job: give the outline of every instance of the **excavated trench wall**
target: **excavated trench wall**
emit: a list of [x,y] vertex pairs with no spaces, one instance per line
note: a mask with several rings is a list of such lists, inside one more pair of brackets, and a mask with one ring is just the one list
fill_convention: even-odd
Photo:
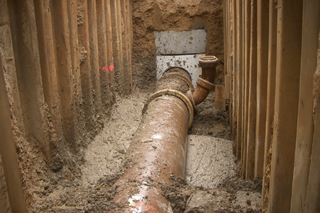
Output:
[[133,81],[136,86],[141,89],[146,89],[151,82],[155,83],[156,79],[156,48],[154,31],[190,31],[193,29],[205,29],[207,33],[207,43],[205,53],[209,55],[215,55],[220,60],[217,70],[217,74],[216,83],[219,84],[224,81],[223,74],[223,51],[223,17],[222,0],[135,0],[133,6],[133,77]]
[[132,45],[132,0],[67,0],[47,0],[41,1],[25,0],[0,0],[0,85],[1,99],[0,152],[2,160],[0,171],[1,192],[0,205],[1,212],[11,207],[12,212],[24,212],[35,196],[32,189],[40,186],[41,181],[48,175],[56,175],[51,171],[58,172],[66,179],[71,180],[79,174],[78,164],[82,159],[82,148],[86,146],[88,139],[93,138],[102,127],[104,122],[109,116],[111,107],[115,102],[115,94],[125,95],[131,93],[132,87],[131,53]]
[[274,0],[266,1],[244,0],[224,0],[225,66],[225,89],[229,91],[231,131],[234,142],[234,151],[240,163],[240,176],[246,179],[263,178],[263,211],[270,212],[320,212],[320,157],[320,125],[319,85],[320,53],[320,1],[306,1]]

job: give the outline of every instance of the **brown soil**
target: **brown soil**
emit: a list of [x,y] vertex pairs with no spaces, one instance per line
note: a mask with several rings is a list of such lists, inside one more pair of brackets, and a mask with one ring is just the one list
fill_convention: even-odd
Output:
[[223,82],[223,25],[223,15],[222,4],[220,0],[137,0],[133,2],[133,78],[136,82],[135,86],[145,89],[145,85],[149,83],[150,80],[155,81],[156,76],[155,51],[156,49],[154,31],[167,31],[171,30],[180,31],[185,31],[195,29],[205,29],[207,33],[207,37],[206,54],[218,56],[219,60],[219,64],[217,67],[217,76],[216,81],[218,84]]
[[[223,56],[222,6],[220,0],[134,0],[133,5],[133,24],[134,28],[133,59],[133,86],[135,90],[131,96],[116,99],[116,103],[112,108],[110,118],[105,120],[96,115],[94,122],[99,124],[91,135],[83,135],[82,131],[77,131],[82,139],[81,144],[77,144],[75,155],[71,152],[58,152],[57,157],[61,154],[65,160],[57,165],[50,169],[47,165],[42,150],[32,138],[25,139],[16,124],[16,118],[12,117],[14,137],[16,138],[20,169],[23,173],[22,180],[27,200],[29,212],[116,212],[117,206],[113,201],[116,189],[112,186],[122,174],[122,162],[135,132],[141,120],[141,112],[145,102],[155,87],[156,73],[154,35],[154,30],[189,30],[193,28],[204,28],[207,32],[207,42],[206,53],[216,55],[220,60],[217,82],[222,82]],[[234,177],[226,179],[219,187],[208,189],[187,185],[184,180],[173,177],[174,182],[171,186],[162,186],[163,194],[171,203],[174,212],[260,212],[259,199],[261,187],[258,182],[242,181]],[[228,117],[227,112],[214,110],[214,93],[210,93],[206,101],[198,106],[193,126],[188,133],[198,135],[209,135],[222,138],[229,139]],[[81,60],[85,60],[85,54],[82,50]],[[105,126],[98,135],[92,138],[103,126]],[[69,150],[65,147],[58,147],[62,150]],[[197,202],[198,198],[203,202]],[[224,153],[216,153],[220,155]]]
[[215,96],[214,92],[211,92],[203,103],[199,104],[196,108],[196,116],[195,114],[193,125],[189,131],[189,134],[202,135],[210,135],[219,138],[229,139],[230,141],[230,135],[228,113],[227,111],[221,111],[215,110],[214,103],[215,105]]
[[212,189],[208,189],[187,185],[183,179],[173,177],[174,183],[169,186],[162,186],[163,194],[171,203],[173,212],[177,213],[186,212],[184,213],[207,212],[261,212],[260,204],[261,194],[260,196],[261,186],[261,180],[249,181],[238,180],[237,178],[227,179],[220,185],[216,188]]
[[[141,111],[150,93],[133,92],[135,93],[122,99],[118,99],[116,104],[112,109],[111,119],[105,124],[105,128],[92,141],[88,141],[89,145],[84,151],[84,158],[80,161],[84,163],[76,170],[53,173],[48,169],[43,169],[45,163],[40,160],[35,166],[33,171],[28,177],[30,177],[29,181],[33,181],[34,185],[32,188],[32,206],[28,207],[30,212],[108,212],[117,212],[117,205],[112,201],[116,190],[112,185],[122,175],[122,163],[133,136],[141,120]],[[233,176],[226,179],[215,188],[206,188],[187,185],[184,180],[172,177],[175,181],[171,186],[162,186],[163,194],[171,203],[174,212],[260,212],[261,188],[261,182],[243,181]],[[219,116],[214,116],[209,119],[201,126],[209,131],[214,125],[227,125],[227,121]],[[215,104],[209,99],[215,97],[211,94],[208,101],[203,103],[203,106]],[[204,111],[207,107],[199,107],[199,114]],[[217,157],[225,154],[222,152],[218,152]],[[195,201],[198,199],[202,200],[200,203]],[[194,124],[194,128],[201,124]],[[227,133],[222,137],[228,137]]]

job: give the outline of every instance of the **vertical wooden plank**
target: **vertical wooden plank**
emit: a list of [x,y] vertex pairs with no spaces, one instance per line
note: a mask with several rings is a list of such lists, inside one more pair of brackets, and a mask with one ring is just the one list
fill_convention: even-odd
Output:
[[4,61],[3,56],[0,50],[0,110],[0,133],[1,137],[0,142],[0,154],[2,159],[4,172],[7,186],[9,199],[12,212],[26,212],[26,205],[22,190],[21,180],[20,175],[17,158],[15,142],[14,143],[11,124],[11,115],[8,98],[7,96],[4,78],[3,61]]
[[[225,79],[225,84],[224,88],[225,86],[224,91],[223,98],[227,100],[230,99],[230,75],[228,75],[230,74],[226,75],[224,79]],[[229,108],[230,111],[230,106]],[[228,104],[230,105],[230,103]],[[228,52],[229,54],[229,51]],[[230,73],[230,70],[229,71]]]
[[[9,213],[13,212],[11,210],[10,203],[7,186],[5,178],[5,174],[4,173],[2,159],[0,154],[0,195],[1,193],[0,202],[0,213]],[[1,61],[0,63],[1,65]]]
[[[93,119],[93,111],[94,107],[98,112],[101,107],[100,77],[98,69],[94,70],[92,69],[91,64],[92,55],[91,46],[95,44],[90,42],[90,33],[95,33],[88,28],[95,26],[95,18],[94,12],[88,11],[88,4],[87,0],[81,0],[77,2],[78,6],[79,13],[77,26],[79,43],[80,57],[80,83],[82,90],[84,104],[85,123],[86,127],[89,131],[93,129],[95,125]],[[94,10],[94,5],[89,9]]]
[[77,124],[73,109],[74,96],[73,95],[73,87],[72,83],[73,81],[72,72],[73,66],[71,57],[72,53],[70,41],[70,34],[67,1],[60,0],[56,1],[52,1],[52,11],[53,17],[55,42],[56,46],[55,45],[56,61],[57,59],[56,66],[57,74],[58,78],[59,92],[61,108],[62,124],[65,138],[69,147],[73,152],[77,152],[79,148],[76,143],[75,136],[76,138],[75,129]]
[[[80,129],[84,129],[84,125],[86,124],[84,109],[82,88],[81,79],[80,60],[78,32],[78,0],[67,0],[68,25],[69,32],[70,46],[71,61],[72,65],[71,76],[71,80],[72,105],[73,114],[75,126],[78,126],[75,130],[75,141],[80,144],[84,144],[84,132]],[[90,108],[92,111],[92,104]],[[92,89],[92,87],[89,88]]]
[[[230,43],[230,48],[228,57],[229,57],[230,80],[230,95],[229,110],[229,114],[230,136],[231,140],[234,140],[234,133],[233,129],[234,117],[233,118],[234,112],[234,104],[233,83],[234,66],[233,53],[233,32],[234,34],[233,25],[233,2],[232,0],[228,0],[229,2],[229,6],[228,10],[229,16],[229,23],[230,37],[229,41]],[[235,144],[233,144],[233,150],[235,157],[236,155],[236,153]]]
[[[225,71],[224,86],[225,84],[224,97],[226,99],[230,99],[230,78],[232,66],[231,65],[231,57],[230,57],[232,50],[231,51],[232,45],[232,43],[231,38],[232,40],[231,32],[232,34],[231,27],[230,7],[230,0],[225,0],[225,8],[224,12],[225,20],[225,30],[226,36],[225,34],[224,38],[226,49],[224,53],[225,57]],[[230,101],[229,102],[229,119],[230,125],[232,122],[232,109]]]
[[270,145],[272,141],[273,135],[273,120],[274,114],[275,92],[276,54],[277,44],[277,15],[276,6],[274,0],[269,0],[269,27],[268,50],[268,69],[267,92],[267,101],[266,124],[265,140],[264,157],[264,173],[263,177],[262,198],[262,205],[263,209],[266,209],[268,205],[269,190],[270,176],[271,156]]
[[[319,88],[320,66],[320,31],[318,35],[318,40],[317,63],[316,74],[318,79],[314,79],[314,86],[317,87],[317,93],[315,89],[314,92],[319,94],[314,94],[315,103],[314,112],[315,110],[314,126],[313,141],[310,162],[310,166],[306,198],[304,212],[320,212],[320,201],[319,203],[320,197],[320,158],[320,95]],[[308,11],[319,8],[319,2],[316,6]],[[315,13],[319,13],[319,9],[318,11]]]
[[227,73],[227,66],[228,62],[227,58],[228,48],[227,49],[228,43],[228,37],[227,28],[228,30],[227,21],[227,0],[223,0],[222,4],[223,12],[223,29],[224,45],[224,75],[228,74]]
[[58,79],[56,71],[56,60],[53,34],[52,21],[52,10],[50,0],[45,0],[41,1],[35,1],[35,14],[37,22],[37,28],[39,48],[42,79],[43,88],[44,92],[44,97],[45,101],[48,105],[49,113],[52,115],[50,120],[53,124],[55,132],[57,138],[63,138],[62,124],[61,121],[59,94],[58,83]]
[[314,132],[313,127],[313,96],[314,84],[313,86],[314,73],[317,68],[318,32],[319,34],[320,16],[320,2],[318,1],[307,0],[303,2],[302,34],[301,65],[299,99],[297,130],[294,171],[293,175],[292,190],[293,191],[291,199],[291,212],[303,212],[306,196],[309,173],[311,152]]
[[266,119],[267,88],[268,66],[268,36],[269,8],[269,4],[268,0],[262,0],[258,1],[257,10],[257,47],[257,93],[256,132],[256,137],[255,160],[254,177],[258,177],[262,178],[263,174],[264,150],[265,137]]
[[126,18],[128,14],[127,13],[126,5],[125,4],[126,0],[120,0],[120,7],[121,11],[120,15],[121,19],[121,26],[122,32],[121,30],[122,38],[122,61],[124,76],[124,84],[123,82],[125,94],[130,94],[131,92],[130,85],[129,87],[130,81],[130,76],[128,64],[128,30],[127,32],[128,27],[127,18]]
[[250,54],[250,43],[251,33],[250,35],[251,29],[251,1],[249,0],[245,0],[244,3],[245,12],[244,21],[245,28],[244,37],[244,50],[245,48],[244,55],[244,88],[245,92],[244,93],[244,121],[244,130],[243,128],[244,136],[243,134],[244,147],[246,147],[247,139],[248,119],[248,107],[249,87],[249,76]]
[[[107,59],[108,57],[108,66],[110,83],[109,87],[113,94],[114,92],[115,83],[114,70],[113,49],[113,37],[112,35],[113,31],[112,26],[111,11],[111,7],[110,0],[106,0],[106,4],[105,2],[106,8],[106,14],[107,36],[107,40],[108,54]],[[112,99],[113,103],[115,100],[114,93],[113,95],[113,101]]]
[[236,1],[232,0],[232,26],[233,32],[232,36],[233,48],[232,55],[233,53],[233,63],[232,88],[233,99],[232,102],[233,109],[232,120],[232,132],[233,132],[232,136],[236,142],[234,142],[236,149],[235,151],[236,157],[239,161],[241,157],[241,149],[240,142],[236,140],[237,122],[237,90],[236,85],[237,85],[236,81],[237,71],[237,54],[236,50],[237,44],[237,31],[236,22],[237,24],[236,15]]
[[119,43],[119,54],[120,58],[119,65],[119,70],[121,74],[121,78],[120,78],[122,90],[122,93],[120,94],[126,94],[125,85],[125,80],[126,78],[124,68],[124,63],[123,65],[124,59],[124,53],[123,47],[124,49],[123,38],[123,21],[121,11],[121,9],[120,0],[116,1],[116,6],[117,24]]
[[123,64],[124,60],[123,55],[124,57],[123,50],[123,46],[124,48],[122,35],[123,31],[123,21],[121,13],[121,8],[120,1],[118,0],[116,2],[115,0],[115,5],[116,11],[115,15],[117,16],[117,35],[119,43],[119,62],[118,67],[119,65],[119,70],[121,78],[119,79],[120,81],[121,88],[122,92],[119,94],[126,94],[125,85],[125,73]]
[[[242,105],[241,116],[242,120],[241,125],[242,125],[241,130],[241,135],[242,147],[245,147],[246,141],[244,140],[245,136],[245,132],[244,131],[246,127],[245,120],[245,87],[246,89],[245,80],[246,71],[245,68],[245,13],[246,15],[245,1],[241,1],[242,6],[241,15],[242,22],[241,31],[241,38],[242,36],[241,45],[241,86],[241,101]],[[244,148],[242,154],[244,156],[246,156],[246,151]],[[242,165],[245,165],[245,159],[243,163]],[[245,167],[246,166],[242,167],[245,168]]]
[[9,14],[7,4],[7,0],[0,0],[0,30],[1,34],[0,39],[0,50],[2,51],[3,57],[7,59],[3,66],[6,71],[4,74],[5,81],[8,85],[7,90],[8,96],[13,97],[9,101],[10,110],[14,115],[17,121],[17,125],[20,131],[24,134],[24,129],[22,111],[21,107],[19,90],[18,86],[16,70],[14,54],[13,50],[10,24]]
[[25,132],[28,137],[28,139],[33,140],[42,148],[50,166],[52,163],[52,158],[50,148],[50,135],[47,120],[47,115],[44,98],[42,81],[38,42],[35,16],[34,9],[34,5],[32,0],[22,2],[18,1],[8,1],[8,5],[10,18],[10,23],[12,35],[12,39],[17,76],[24,124]]
[[113,50],[114,70],[114,74],[116,86],[115,90],[121,94],[123,93],[123,88],[121,79],[123,79],[123,77],[120,66],[121,62],[120,45],[119,25],[117,24],[119,23],[118,19],[117,0],[110,0],[111,9],[112,25],[112,38]]
[[224,86],[222,85],[216,85],[215,88],[215,109],[218,110],[225,110],[225,106],[224,91]]
[[[68,14],[69,25],[70,35],[71,58],[72,62],[72,71],[73,77],[75,81],[75,87],[74,95],[78,95],[76,93],[81,97],[81,92],[80,63],[79,49],[78,28],[77,16],[78,12],[78,0],[67,0]],[[77,103],[80,100],[76,100]]]
[[256,115],[256,92],[257,70],[257,13],[257,3],[255,0],[251,0],[251,37],[250,50],[249,81],[249,86],[248,109],[248,122],[247,139],[247,143],[245,148],[247,151],[246,166],[246,170],[245,177],[248,179],[254,179],[254,173],[255,139]]
[[290,208],[292,188],[293,171],[295,148],[298,108],[299,86],[300,70],[301,48],[302,1],[278,0],[277,41],[277,53],[275,103],[274,128],[273,147],[271,169],[269,208],[271,212],[289,212]]
[[68,16],[69,27],[70,33],[70,44],[71,52],[72,68],[72,72],[73,76],[72,77],[75,83],[73,93],[74,98],[74,102],[78,107],[80,103],[81,105],[82,99],[81,76],[80,71],[80,61],[79,50],[78,31],[77,22],[78,6],[77,1],[79,0],[67,0]]
[[133,86],[132,77],[132,68],[133,70],[132,63],[132,49],[133,35],[133,31],[132,14],[132,0],[126,0],[127,2],[127,9],[128,27],[127,26],[128,32],[128,59],[129,75],[130,79],[129,84],[129,88],[132,93],[132,84]]
[[[100,74],[102,71],[99,67],[99,58],[98,37],[97,15],[96,12],[96,0],[90,0],[92,1],[87,1],[88,13],[87,12],[88,20],[88,26],[89,34],[88,32],[90,53],[89,57],[91,70],[90,74],[91,78],[91,82],[94,87],[97,88],[96,94],[92,95],[95,96],[100,96],[95,98],[97,103],[96,108],[97,106],[96,111],[104,115],[104,111],[102,107],[103,102],[105,97],[103,95],[101,83],[101,78]],[[91,100],[94,100],[93,96]]]
[[236,1],[236,21],[235,25],[237,29],[236,38],[237,42],[236,51],[236,78],[235,76],[236,81],[237,95],[236,93],[237,99],[237,137],[237,144],[239,153],[237,157],[241,157],[241,162],[243,166],[243,157],[245,157],[241,154],[243,149],[242,150],[243,141],[241,140],[241,136],[242,128],[241,130],[242,124],[242,112],[242,101],[241,103],[242,98],[241,93],[242,83],[241,79],[242,69],[241,71],[242,66],[241,61],[242,63],[242,53],[241,49],[242,39],[242,31],[241,33],[242,25],[241,13],[242,11],[242,5],[241,1]]
[[105,110],[111,110],[112,94],[109,87],[109,70],[108,63],[107,40],[106,29],[107,25],[106,24],[106,20],[105,1],[103,0],[97,0],[96,6],[97,20],[98,41],[99,61],[99,70],[101,70],[101,76],[100,81],[101,87],[102,101]]

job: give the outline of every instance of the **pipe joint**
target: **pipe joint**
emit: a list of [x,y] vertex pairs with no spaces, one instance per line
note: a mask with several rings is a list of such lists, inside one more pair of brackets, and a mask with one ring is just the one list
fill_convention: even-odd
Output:
[[183,75],[178,73],[169,73],[167,74],[162,76],[158,81],[163,81],[168,79],[169,78],[176,78],[180,80],[181,80],[188,85],[189,89],[193,91],[194,89],[194,87],[190,79]]
[[156,92],[150,96],[144,107],[142,111],[142,114],[144,114],[147,110],[149,103],[153,100],[159,97],[164,95],[173,96],[178,98],[183,101],[183,102],[186,106],[188,110],[188,127],[189,129],[192,125],[194,116],[194,106],[187,96],[180,92],[180,91],[169,89],[165,89]]
[[216,67],[218,63],[218,58],[214,56],[204,56],[199,59],[199,65],[202,69],[202,77],[197,78],[197,86],[192,96],[192,98],[194,101],[195,105],[197,105],[204,101],[211,90],[212,91],[214,88],[214,82],[216,70]]
[[213,89],[215,88],[214,84],[213,84],[210,82],[200,77],[198,77],[196,84],[197,82],[197,86],[200,86],[209,91],[215,90]]

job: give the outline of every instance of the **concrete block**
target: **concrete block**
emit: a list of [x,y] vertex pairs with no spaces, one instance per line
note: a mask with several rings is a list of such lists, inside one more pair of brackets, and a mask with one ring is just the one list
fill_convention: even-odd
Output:
[[156,38],[155,39],[155,43],[157,48],[156,53],[157,54],[188,54],[203,53],[205,52],[206,42],[207,42],[206,37],[206,31],[203,29],[199,30],[185,31],[177,32],[179,31],[155,31],[154,33]]
[[156,56],[157,72],[157,79],[159,79],[168,68],[173,67],[178,67],[186,69],[190,74],[193,85],[196,87],[196,81],[198,77],[202,74],[202,69],[198,66],[199,62],[199,58],[206,55],[204,54],[194,54],[192,55],[174,55],[176,56],[169,55],[163,56],[165,55],[160,55]]

